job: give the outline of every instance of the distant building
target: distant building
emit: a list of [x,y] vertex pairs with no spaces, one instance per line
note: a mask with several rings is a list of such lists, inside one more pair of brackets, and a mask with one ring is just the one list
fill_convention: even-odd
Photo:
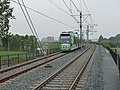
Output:
[[43,42],[47,42],[47,38],[44,38],[40,41]]
[[44,38],[40,41],[45,42],[55,42],[55,41],[54,37],[50,36],[46,38]]
[[47,42],[54,42],[54,37],[47,37]]

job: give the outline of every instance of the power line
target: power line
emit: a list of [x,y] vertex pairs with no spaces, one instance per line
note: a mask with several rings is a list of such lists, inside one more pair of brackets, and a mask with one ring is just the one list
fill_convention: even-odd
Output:
[[85,19],[82,21],[82,23],[87,20],[87,19],[89,16],[88,14],[86,18],[82,17]]
[[[72,2],[72,3],[76,9],[78,11],[80,15],[79,14],[80,18],[80,23],[79,21],[80,25],[80,46],[82,50],[82,10],[80,11],[76,5],[72,0],[69,1]],[[73,14],[73,16],[74,16],[74,15]]]
[[72,15],[71,15],[77,22],[78,23],[80,21],[78,20],[74,17],[72,12],[70,8],[68,6],[64,0],[62,0],[65,5]]
[[23,0],[21,0],[26,12],[32,26],[36,36],[39,42],[38,43],[39,47],[42,48],[42,53],[44,54],[45,51],[44,50],[41,43],[37,33],[33,23],[31,18],[26,7],[25,8],[25,4]]
[[79,13],[80,11],[76,5],[73,1],[74,0],[71,0],[72,3],[77,10]]
[[50,3],[60,10],[71,16],[71,14],[70,14],[62,8],[56,4],[56,3],[51,0],[48,0]]
[[[85,0],[83,0],[84,6],[85,4],[86,9],[89,14],[86,18],[82,17],[84,18],[83,23],[85,20],[87,24],[88,23],[90,25],[86,20],[90,14],[90,17],[94,24],[95,24],[93,19],[91,15],[87,6],[85,2]],[[80,11],[76,5],[73,1],[74,0],[70,0],[78,12],[80,12]],[[81,0],[81,3],[80,4],[82,9],[82,0]],[[82,10],[81,11],[82,13]]]
[[[40,12],[29,7],[25,6],[26,8],[41,15],[46,17],[57,22],[62,24],[71,28],[75,28],[73,27],[72,26],[65,23],[56,19],[49,16]],[[17,1],[11,0],[13,2],[17,4],[20,4],[16,2]],[[23,6],[22,3],[21,6]]]
[[70,16],[74,18],[72,19],[75,19],[75,21],[79,22],[76,18],[64,10],[64,9],[59,6],[54,2],[52,0],[48,0],[50,3],[60,10],[64,12]]
[[25,16],[25,18],[28,24],[33,35],[34,35],[34,33],[31,26],[27,17],[24,11],[24,10],[21,5],[19,0],[16,0],[19,2],[16,4],[19,4],[24,16]]
[[[86,4],[85,0],[83,0],[83,2],[85,6],[88,13],[90,14],[90,11],[89,10]],[[93,22],[95,24],[93,19],[91,15],[90,15],[91,19]]]
[[[20,7],[23,13],[28,24],[33,35],[35,36],[34,32],[32,28],[33,26],[34,28],[33,24],[32,27],[27,17],[27,15],[26,15],[24,10],[21,5],[19,0],[17,0],[19,5],[20,5]],[[43,51],[42,44],[41,46],[41,47]],[[40,46],[38,42],[39,48]],[[24,3],[23,0],[22,2]],[[28,15],[28,12],[27,13]],[[38,39],[38,38],[37,37],[37,39]],[[43,52],[42,51],[42,53],[43,53]]]
[[65,5],[70,12],[71,13],[72,13],[71,9],[70,9],[64,0],[62,0]]
[[[91,24],[89,24],[86,20],[86,24],[87,22],[89,26],[90,25],[92,29],[94,29],[95,23],[93,19],[87,6],[85,0],[83,0],[83,2],[87,11],[90,15],[91,20]],[[93,21],[93,25],[92,23]]]
[[81,10],[80,11],[82,12],[82,0],[80,0],[80,8]]

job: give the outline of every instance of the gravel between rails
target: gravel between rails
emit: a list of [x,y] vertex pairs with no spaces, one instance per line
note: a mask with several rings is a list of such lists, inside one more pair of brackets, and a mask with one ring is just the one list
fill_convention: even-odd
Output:
[[[84,64],[88,61],[88,57],[90,57],[92,49],[91,47],[90,49],[83,54],[78,56],[74,58],[73,62],[70,64],[70,61],[64,68],[64,69],[62,68],[56,75],[54,74],[50,80],[50,78],[36,87],[32,90],[68,90],[69,87],[69,90],[72,90],[72,88],[70,88],[71,85],[76,78],[76,75],[77,77],[79,71],[84,70],[83,68]],[[60,71],[63,70],[62,72]],[[48,84],[47,82],[48,80]],[[54,76],[56,77],[53,77]]]
[[56,60],[51,62],[52,63],[48,63],[53,67],[51,68],[47,68],[43,67],[35,69],[29,72],[19,76],[19,77],[16,78],[8,81],[4,83],[1,83],[0,86],[0,90],[30,90],[34,87],[37,82],[38,84],[38,81],[41,82],[52,74],[66,63],[72,59],[70,58],[73,58],[81,52],[83,50],[77,50],[73,52],[72,52],[68,55],[60,58]]
[[[26,64],[24,65],[24,63],[23,63],[23,67],[22,64],[20,65],[21,67],[18,67],[2,73],[0,73],[0,81],[1,79],[8,77],[17,73],[21,72],[22,71],[26,70],[27,69],[31,68],[32,67],[36,66],[42,63],[43,63],[50,60],[50,59],[53,59],[62,55],[64,55],[65,53],[59,53],[58,55],[53,55],[51,57],[48,57],[48,59],[45,58],[45,59],[44,58],[43,59],[37,59],[36,60],[34,59],[34,61],[32,60],[32,61],[30,61],[31,63],[28,62],[29,64]],[[7,70],[6,68],[5,70]],[[32,62],[33,61],[33,62]],[[25,62],[26,63],[26,62]],[[13,66],[14,67],[14,66]]]
[[95,53],[95,57],[93,61],[92,67],[89,73],[88,77],[86,81],[86,84],[84,88],[81,89],[83,90],[103,90],[104,89],[104,85],[105,83],[103,77],[103,53],[102,55],[103,48],[100,47],[102,46],[97,46]]

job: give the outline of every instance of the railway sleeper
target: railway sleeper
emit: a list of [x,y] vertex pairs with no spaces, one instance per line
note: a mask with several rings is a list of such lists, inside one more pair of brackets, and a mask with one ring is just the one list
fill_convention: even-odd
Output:
[[52,82],[70,82],[74,80],[75,79],[63,79],[59,80],[52,80]]
[[55,88],[45,87],[39,90],[68,90],[68,88],[60,87],[62,88]]
[[[73,75],[74,76],[69,76],[61,77],[57,77],[54,79],[63,80],[74,80],[76,75]],[[75,73],[77,74],[79,72]]]
[[69,85],[69,84],[73,82],[72,81],[68,82],[48,82],[51,84],[55,84],[53,85],[58,84],[62,84],[60,85],[64,84]]
[[67,88],[71,85],[62,84],[58,85],[60,84],[52,85],[54,84],[48,84],[44,87],[57,87],[58,88],[63,87]]

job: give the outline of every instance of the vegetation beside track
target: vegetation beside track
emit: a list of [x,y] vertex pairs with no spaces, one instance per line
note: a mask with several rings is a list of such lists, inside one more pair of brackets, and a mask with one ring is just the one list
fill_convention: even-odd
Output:
[[0,51],[0,55],[6,55],[10,54],[11,55],[16,54],[25,53],[25,52],[13,51]]

